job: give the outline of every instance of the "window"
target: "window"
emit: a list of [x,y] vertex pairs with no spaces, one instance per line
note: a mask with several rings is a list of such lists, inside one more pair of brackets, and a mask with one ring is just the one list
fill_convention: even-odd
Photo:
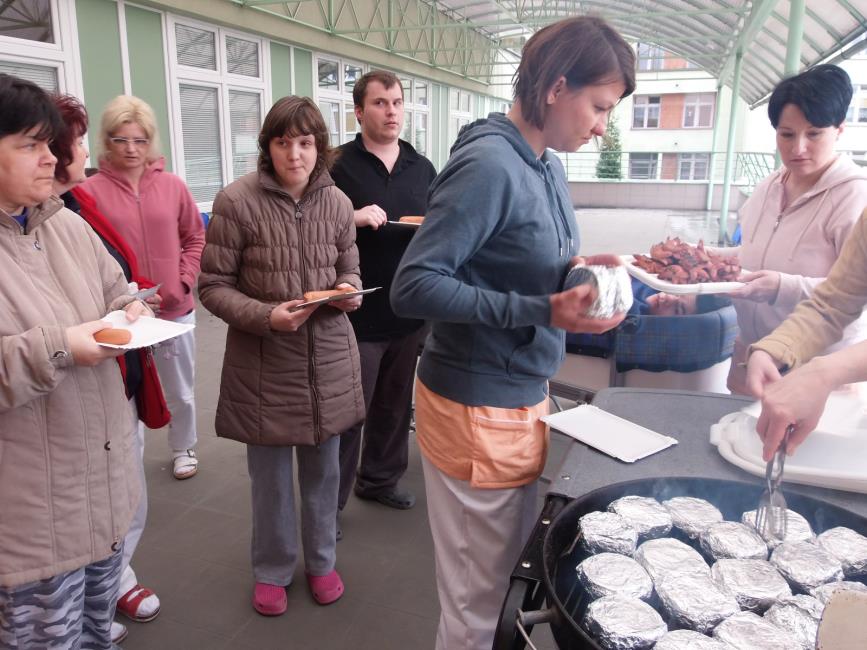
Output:
[[355,138],[358,128],[352,96],[352,91],[356,83],[364,73],[362,65],[324,56],[316,56],[316,67],[318,72],[317,103],[328,127],[331,146],[338,146]]
[[657,169],[658,153],[629,153],[629,179],[655,179],[657,175]]
[[633,101],[633,129],[648,128],[658,128],[659,124],[660,106],[661,96],[636,95]]
[[454,143],[462,127],[474,120],[472,100],[472,94],[468,91],[454,88],[450,88],[449,91],[449,141]]
[[638,71],[649,71],[662,70],[664,66],[665,56],[665,51],[661,48],[654,45],[643,43],[639,43],[637,49]]
[[167,28],[170,51],[170,75],[174,113],[178,118],[175,127],[175,160],[194,198],[203,209],[207,209],[218,191],[225,185],[256,169],[258,154],[258,135],[268,100],[266,80],[271,72],[265,69],[267,57],[263,56],[263,42],[258,38],[190,20],[170,17]]
[[847,112],[846,122],[851,123],[867,123],[867,86],[856,85],[852,86],[854,91],[852,101]]
[[74,25],[74,2],[55,0],[0,0],[0,71],[30,80],[50,92],[65,92],[81,96],[81,84],[76,55],[77,47]]
[[710,155],[707,153],[692,153],[690,154],[679,154],[678,159],[678,180],[708,180]]
[[422,155],[427,155],[429,138],[429,114],[430,110],[428,105],[429,85],[427,81],[401,77],[401,81],[404,89],[404,125],[401,138],[408,142]]
[[713,124],[714,102],[716,96],[712,93],[706,93],[702,94],[687,94],[684,98],[683,128],[711,128]]

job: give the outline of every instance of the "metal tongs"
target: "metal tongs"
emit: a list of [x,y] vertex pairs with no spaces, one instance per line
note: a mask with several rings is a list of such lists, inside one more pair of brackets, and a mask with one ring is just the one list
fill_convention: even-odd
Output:
[[784,436],[773,458],[766,465],[766,477],[767,487],[760,499],[756,514],[756,529],[763,538],[785,540],[787,531],[787,523],[788,517],[786,501],[780,487],[782,482],[789,436],[794,430],[794,425],[790,424],[787,428]]

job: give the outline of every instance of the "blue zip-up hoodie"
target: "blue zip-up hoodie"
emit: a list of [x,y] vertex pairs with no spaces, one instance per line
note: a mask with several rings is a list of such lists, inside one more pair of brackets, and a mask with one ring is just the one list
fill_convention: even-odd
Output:
[[537,404],[546,397],[547,380],[557,372],[564,355],[564,331],[551,327],[549,295],[560,291],[570,260],[578,248],[578,231],[562,164],[556,156],[546,151],[539,160],[515,125],[502,114],[494,113],[462,129],[448,162],[431,186],[426,219],[404,254],[390,293],[393,310],[401,316],[432,320],[432,332],[426,343],[418,371],[423,384],[438,394],[462,404],[517,408]]

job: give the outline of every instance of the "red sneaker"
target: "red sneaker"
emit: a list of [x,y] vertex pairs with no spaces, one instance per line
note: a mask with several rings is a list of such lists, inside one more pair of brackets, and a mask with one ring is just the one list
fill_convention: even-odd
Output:
[[[160,611],[160,604],[158,599],[153,591],[138,584],[119,597],[116,606],[116,611],[133,621],[141,623],[148,622],[156,618]],[[145,599],[149,599],[147,603],[144,603]]]
[[287,611],[287,596],[285,587],[258,582],[254,586],[253,603],[254,609],[259,613],[265,616],[274,616],[281,615]]
[[338,600],[344,594],[344,585],[342,579],[335,569],[330,572],[330,573],[324,576],[317,576],[306,574],[309,587],[314,600],[321,605],[328,605]]

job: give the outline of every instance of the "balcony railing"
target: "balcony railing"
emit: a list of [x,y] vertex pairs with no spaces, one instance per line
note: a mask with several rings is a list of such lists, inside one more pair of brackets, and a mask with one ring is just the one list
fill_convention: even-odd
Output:
[[[672,152],[655,152],[655,162],[647,152],[627,151],[613,152],[586,151],[559,155],[565,167],[568,180],[584,182],[645,182],[710,183],[719,184],[723,182],[725,167],[725,152]],[[733,168],[732,183],[749,193],[755,185],[768,175],[775,167],[774,155],[762,152],[737,152]]]

